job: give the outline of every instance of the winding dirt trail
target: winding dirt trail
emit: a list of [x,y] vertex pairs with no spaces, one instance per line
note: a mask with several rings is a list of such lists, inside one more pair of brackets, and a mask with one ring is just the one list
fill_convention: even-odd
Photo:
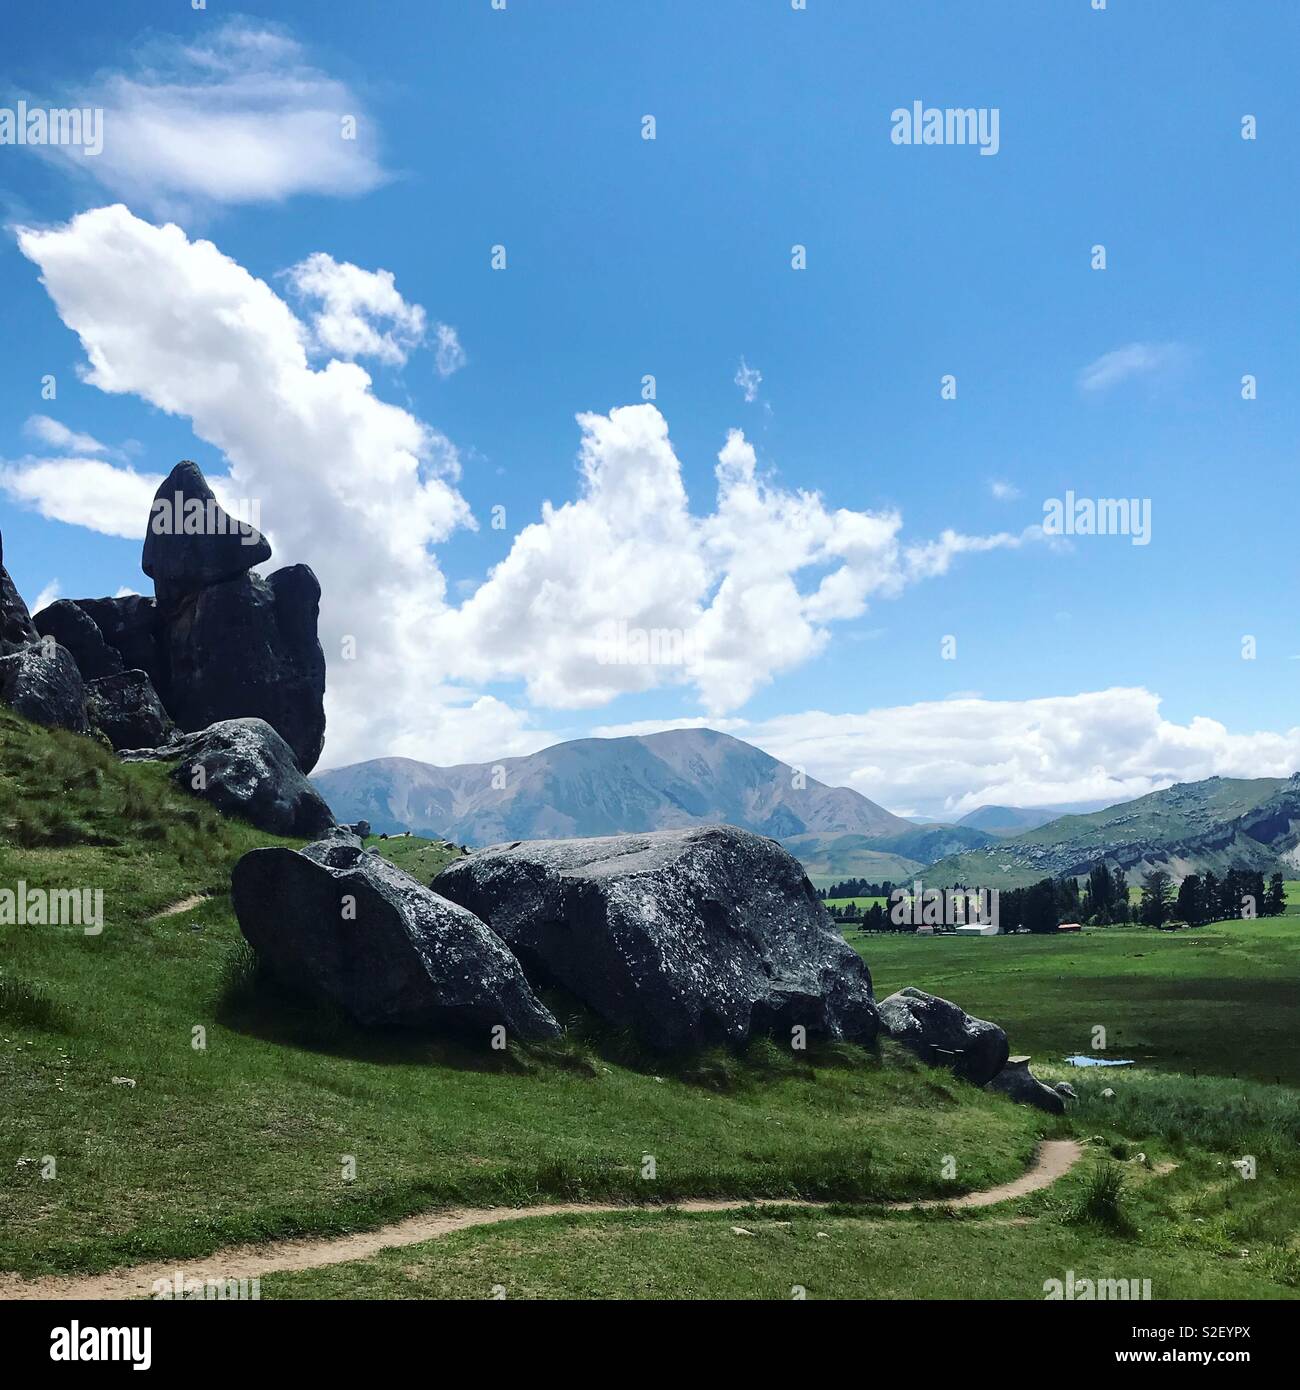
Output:
[[[230,1247],[203,1258],[177,1259],[83,1276],[50,1276],[29,1280],[0,1272],[0,1300],[75,1300],[120,1299],[150,1296],[155,1280],[174,1278],[179,1269],[186,1279],[240,1279],[321,1267],[366,1258],[387,1249],[416,1244],[469,1228],[552,1215],[610,1214],[631,1211],[729,1212],[761,1207],[824,1208],[827,1203],[780,1199],[739,1200],[689,1199],[663,1206],[604,1203],[551,1203],[519,1208],[463,1208],[416,1215],[374,1230],[338,1237],[294,1239]],[[885,1210],[906,1211],[943,1207],[966,1208],[991,1206],[1046,1188],[1066,1174],[1082,1156],[1081,1145],[1070,1139],[1043,1142],[1032,1165],[1017,1179],[996,1187],[955,1197],[882,1204]]]

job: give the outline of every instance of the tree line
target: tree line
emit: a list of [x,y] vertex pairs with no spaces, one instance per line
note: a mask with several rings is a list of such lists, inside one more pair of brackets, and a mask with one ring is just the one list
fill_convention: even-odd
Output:
[[[1266,884],[1262,872],[1231,868],[1221,878],[1210,872],[1185,876],[1175,890],[1173,877],[1165,870],[1153,870],[1143,876],[1139,901],[1131,904],[1127,878],[1122,870],[1098,861],[1082,883],[1076,877],[1046,878],[1026,887],[998,891],[998,920],[1003,932],[1026,929],[1032,933],[1054,933],[1063,922],[1102,926],[1133,923],[1159,927],[1174,924],[1200,925],[1208,922],[1282,915],[1286,907],[1283,875],[1276,871]],[[887,880],[879,884],[861,879],[848,879],[818,893],[822,898],[873,897],[886,899],[863,909],[852,903],[827,907],[832,920],[867,931],[916,931],[912,920],[894,923],[889,912],[894,885]]]

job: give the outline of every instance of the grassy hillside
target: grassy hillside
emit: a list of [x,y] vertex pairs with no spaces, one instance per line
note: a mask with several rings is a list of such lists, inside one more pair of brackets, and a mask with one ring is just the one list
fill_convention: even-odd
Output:
[[918,860],[878,849],[864,836],[847,834],[830,837],[799,836],[781,841],[783,845],[802,862],[811,881],[818,887],[827,887],[846,878],[862,878],[875,881],[887,879],[898,882],[909,879],[926,867]]
[[442,839],[432,839],[414,835],[383,839],[374,834],[365,840],[365,846],[373,849],[427,886],[439,872],[457,859],[463,857],[462,847]]
[[[0,709],[0,884],[105,887],[107,928],[97,937],[57,928],[0,924],[0,1152],[13,1156],[0,1166],[0,1268],[31,1272],[98,1268],[152,1256],[185,1256],[271,1235],[354,1229],[445,1202],[526,1203],[552,1196],[667,1200],[692,1195],[908,1196],[941,1193],[1006,1180],[1025,1166],[1044,1119],[899,1060],[890,1067],[852,1047],[795,1054],[760,1042],[740,1058],[717,1052],[677,1065],[629,1055],[616,1039],[575,1035],[535,1052],[474,1052],[401,1037],[361,1037],[341,1022],[251,991],[245,952],[226,896],[229,868],[240,854],[270,838],[222,818],[171,786],[158,765],[123,766],[90,740],[34,729]],[[957,1183],[942,1178],[940,1160],[956,1144],[971,1155]],[[160,910],[201,893],[211,895],[189,910],[159,917]],[[653,1183],[640,1177],[646,1154],[657,1160]],[[55,1159],[55,1177],[42,1176],[46,1155]],[[343,1173],[347,1155],[355,1157],[355,1179]]]
[[960,882],[983,887],[1021,887],[1047,876],[1085,873],[1096,859],[1116,857],[1132,874],[1154,865],[1171,868],[1177,874],[1209,868],[1220,873],[1229,867],[1272,869],[1278,866],[1268,845],[1238,831],[1233,823],[1265,808],[1270,801],[1290,795],[1291,801],[1280,803],[1279,820],[1284,826],[1297,788],[1292,780],[1276,778],[1228,779],[1215,777],[1194,783],[1181,784],[1089,814],[1064,816],[989,846],[946,858],[932,865],[926,873],[927,884],[940,887]]

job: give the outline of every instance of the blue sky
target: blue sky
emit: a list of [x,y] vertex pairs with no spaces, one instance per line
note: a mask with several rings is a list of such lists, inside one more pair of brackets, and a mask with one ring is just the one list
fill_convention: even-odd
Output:
[[[921,546],[948,531],[1002,541],[946,559],[932,578],[876,557],[897,582],[826,622],[771,606],[772,642],[733,628],[710,637],[729,673],[706,690],[686,672],[647,673],[644,688],[596,699],[561,625],[574,597],[556,584],[546,640],[508,657],[512,629],[528,648],[550,583],[543,560],[526,563],[491,607],[496,635],[484,639],[474,612],[406,616],[371,664],[340,672],[326,763],[399,751],[444,762],[487,759],[582,733],[682,721],[715,723],[903,811],[966,810],[981,800],[1088,801],[1215,772],[1274,775],[1300,766],[1292,497],[1296,460],[1296,12],[1286,3],[925,3],[596,3],[466,3],[207,8],[137,4],[15,12],[0,72],[0,105],[109,102],[101,160],[0,146],[1,273],[8,330],[0,342],[0,493],[6,565],[30,601],[54,582],[65,597],[143,588],[138,540],[52,519],[50,496],[14,483],[44,458],[90,457],[148,475],[192,456],[214,477],[232,472],[217,402],[196,432],[185,389],[165,381],[166,316],[157,314],[116,392],[77,377],[88,355],[17,236],[120,201],[140,224],[174,223],[268,285],[309,326],[314,309],[283,272],[313,256],[391,275],[402,305],[425,309],[424,342],[363,357],[373,394],[444,436],[459,465],[430,507],[465,507],[479,527],[442,520],[430,550],[450,608],[463,603],[543,512],[579,497],[577,414],[638,405],[651,372],[693,518],[714,514],[716,458],[731,429],[743,429],[757,474],[785,496],[817,491],[825,512],[900,513],[899,546]],[[343,505],[292,520],[285,504],[314,481],[280,429],[267,441],[243,433],[234,476],[261,480],[277,546],[276,562],[309,561],[326,583],[351,534]],[[1151,499],[1151,544],[1105,535],[1052,544],[1028,531],[1065,495]],[[889,114],[913,103],[999,109],[1000,149],[892,144]],[[681,602],[709,607],[720,584],[764,586],[754,560],[793,515],[771,498],[748,555],[713,569]],[[65,286],[111,356],[116,335],[95,306],[103,249],[85,244]],[[186,141],[186,157],[155,179],[130,104]],[[359,115],[359,139],[342,155],[294,105]],[[661,545],[644,522],[646,587],[673,580],[681,524]],[[415,639],[429,697],[395,694],[395,664]],[[820,552],[784,578],[806,597],[840,560]],[[385,559],[380,543],[362,566],[338,573],[352,603]],[[465,364],[438,372],[434,325],[454,328]],[[101,451],[58,445],[36,414],[103,444]],[[333,683],[332,639],[365,619],[339,610],[322,620]],[[229,146],[231,112],[253,123],[253,157]],[[742,361],[762,375],[750,401],[735,380]],[[596,534],[577,516],[556,550]],[[58,376],[57,401],[39,398],[44,373]],[[793,244],[807,246],[807,270],[791,270]],[[369,454],[327,465],[361,474]],[[1106,245],[1107,269],[1090,269],[1093,244]],[[957,399],[940,399],[943,374],[956,375]],[[215,84],[191,110],[187,84]],[[716,553],[702,533],[681,554]]]

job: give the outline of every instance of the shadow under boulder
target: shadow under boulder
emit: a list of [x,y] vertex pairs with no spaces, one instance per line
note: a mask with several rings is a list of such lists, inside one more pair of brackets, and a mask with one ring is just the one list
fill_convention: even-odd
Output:
[[232,874],[232,896],[241,931],[271,975],[296,994],[338,1007],[363,1027],[391,1027],[478,1037],[489,1047],[491,1030],[499,1025],[515,1040],[540,1040],[559,1036],[559,1024],[534,994],[514,956],[493,932],[470,912],[436,894],[343,832],[298,851],[276,848],[253,850],[238,861]]
[[747,1040],[752,1033],[786,1034],[800,1024],[811,1035],[871,1044],[879,1026],[867,967],[834,928],[797,860],[775,842],[727,825],[573,840],[520,842],[480,850],[446,868],[432,887],[481,917],[518,956],[535,987],[560,985],[610,1025],[630,1028],[644,1045],[666,1051]]

